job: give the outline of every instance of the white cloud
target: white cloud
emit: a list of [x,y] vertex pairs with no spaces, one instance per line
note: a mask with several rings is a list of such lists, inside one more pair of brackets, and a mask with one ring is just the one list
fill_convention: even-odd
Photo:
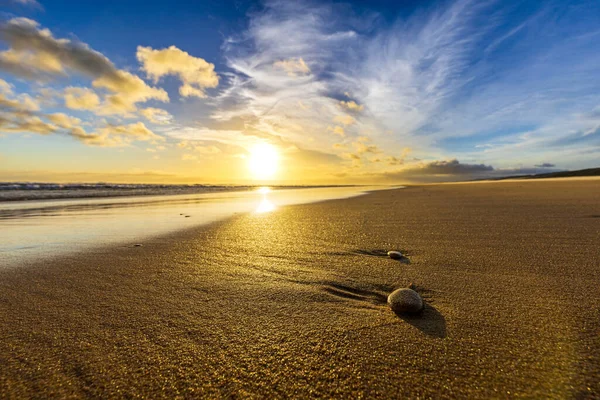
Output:
[[[315,150],[331,149],[338,154],[341,149],[334,146],[336,137],[344,135],[350,140],[359,135],[368,135],[376,146],[386,152],[381,161],[410,147],[417,158],[439,159],[462,155],[465,159],[498,163],[503,159],[515,161],[515,149],[528,149],[527,156],[549,150],[541,143],[554,143],[544,138],[568,138],[567,132],[577,129],[595,138],[597,125],[574,117],[600,104],[600,82],[594,75],[600,66],[598,47],[587,30],[595,20],[585,17],[598,11],[597,3],[585,2],[580,9],[558,6],[570,24],[557,25],[552,16],[557,12],[540,3],[530,14],[516,14],[512,7],[500,2],[459,0],[421,10],[390,24],[380,24],[380,16],[364,14],[357,18],[346,5],[287,1],[267,1],[264,11],[252,15],[248,31],[224,44],[225,55],[232,74],[226,75],[229,88],[223,91],[216,104],[219,108],[212,116],[219,121],[242,120],[248,129],[254,129]],[[477,138],[497,135],[501,140],[483,152],[475,149]],[[473,136],[472,151],[460,148],[461,137]],[[562,29],[564,36],[551,36],[556,29]]]
[[[145,102],[152,99],[165,102],[170,101],[167,92],[162,89],[149,86],[140,78],[126,71],[117,69],[109,59],[85,44],[67,39],[56,39],[48,29],[42,29],[37,22],[26,18],[14,18],[0,25],[0,38],[10,46],[8,50],[0,52],[0,70],[32,80],[42,81],[75,73],[91,78],[93,86],[107,91],[104,102],[94,109],[101,114],[126,114],[137,110],[136,103]],[[90,109],[95,100],[90,100],[92,95],[87,93],[88,104],[78,109]]]
[[34,8],[38,8],[41,9],[42,7],[40,3],[38,1],[34,0],[7,0],[8,3],[13,3],[11,4],[26,6]]
[[212,129],[204,127],[178,126],[161,128],[160,134],[182,141],[179,147],[183,148],[187,147],[194,149],[199,146],[204,146],[199,142],[211,142],[248,149],[261,139],[257,136],[246,134],[239,130],[226,130]]
[[340,104],[342,107],[354,112],[362,112],[364,109],[364,105],[360,105],[355,102],[356,101],[350,100],[352,101],[340,101]]
[[290,58],[292,59],[282,60],[276,61],[273,65],[275,69],[279,69],[284,71],[291,77],[295,77],[299,75],[306,75],[310,74],[311,70],[302,58]]
[[154,123],[163,125],[168,124],[173,120],[173,116],[165,110],[156,108],[148,107],[140,110],[140,114],[147,118],[150,121]]
[[80,125],[82,121],[77,118],[69,116],[63,113],[56,113],[47,115],[48,119],[53,123],[61,128],[70,129]]
[[13,89],[13,85],[9,83],[2,79],[0,79],[0,94],[11,95],[13,92],[12,87]]
[[174,46],[159,50],[148,47],[139,46],[137,49],[137,57],[147,75],[157,83],[160,78],[169,75],[177,76],[181,80],[183,84],[180,88],[180,94],[185,97],[206,97],[205,89],[218,87],[219,82],[219,78],[214,69],[214,64],[208,62],[201,58],[195,57],[186,52],[181,50]]
[[100,104],[100,98],[92,89],[76,87],[69,87],[64,90],[64,98],[65,106],[70,109],[77,110],[95,110]]

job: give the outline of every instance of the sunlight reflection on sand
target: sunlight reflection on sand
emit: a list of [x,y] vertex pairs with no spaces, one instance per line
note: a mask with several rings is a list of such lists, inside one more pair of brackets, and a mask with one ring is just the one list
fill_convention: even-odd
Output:
[[262,194],[263,197],[255,211],[257,213],[265,213],[270,212],[276,209],[276,206],[268,199],[268,195],[271,191],[271,189],[267,187],[262,187],[258,189],[258,192]]
[[227,192],[182,195],[147,196],[115,198],[65,199],[55,200],[0,202],[0,267],[21,265],[25,262],[110,244],[128,245],[139,242],[148,237],[218,221],[238,213],[259,213],[264,215],[286,205],[303,204],[331,199],[354,197],[370,190],[383,189],[388,187],[336,187],[276,189],[266,187],[251,191]]

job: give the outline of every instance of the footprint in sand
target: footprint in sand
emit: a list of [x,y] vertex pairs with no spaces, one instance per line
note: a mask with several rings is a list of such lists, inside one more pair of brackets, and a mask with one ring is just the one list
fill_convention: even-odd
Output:
[[348,299],[368,302],[377,305],[381,305],[386,304],[387,298],[384,293],[372,290],[366,290],[334,282],[329,282],[324,284],[323,290],[332,295]]

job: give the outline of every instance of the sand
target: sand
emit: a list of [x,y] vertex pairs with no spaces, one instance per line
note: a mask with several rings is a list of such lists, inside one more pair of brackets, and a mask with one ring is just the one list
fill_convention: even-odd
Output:
[[[600,398],[600,181],[508,182],[424,186],[377,192],[357,198],[286,207],[271,213],[247,215],[145,241],[142,247],[112,246],[27,266],[0,270],[0,398],[195,398],[199,397],[470,398]],[[386,306],[386,297],[393,289],[408,286],[413,281],[428,305],[423,315],[399,318]],[[386,250],[402,250],[411,263],[388,259]]]

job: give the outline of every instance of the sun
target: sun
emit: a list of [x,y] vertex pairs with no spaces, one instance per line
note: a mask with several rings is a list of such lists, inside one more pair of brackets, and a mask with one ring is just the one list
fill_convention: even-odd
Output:
[[251,148],[248,163],[248,167],[250,171],[255,179],[267,179],[271,178],[276,174],[278,166],[279,156],[277,149],[274,146],[267,143],[258,143]]

